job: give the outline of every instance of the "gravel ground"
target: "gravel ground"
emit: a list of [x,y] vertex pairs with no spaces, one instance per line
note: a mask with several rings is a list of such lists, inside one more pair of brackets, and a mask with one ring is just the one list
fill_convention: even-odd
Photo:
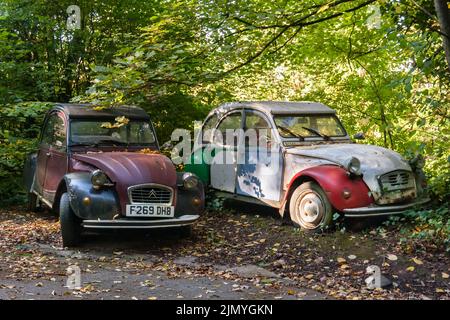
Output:
[[[195,226],[190,239],[180,239],[174,230],[158,230],[150,233],[134,232],[112,232],[86,235],[85,243],[75,250],[61,247],[58,218],[47,212],[32,214],[21,208],[0,209],[0,299],[450,299],[450,270],[449,255],[442,252],[419,250],[401,245],[398,232],[394,229],[379,228],[375,225],[361,231],[332,231],[318,235],[305,234],[277,217],[276,212],[263,207],[230,203],[220,212],[208,211]],[[371,265],[379,266],[382,272],[392,283],[389,288],[370,290],[365,286],[366,268]],[[80,289],[72,290],[66,287],[67,269],[71,265],[80,266],[82,284]]]

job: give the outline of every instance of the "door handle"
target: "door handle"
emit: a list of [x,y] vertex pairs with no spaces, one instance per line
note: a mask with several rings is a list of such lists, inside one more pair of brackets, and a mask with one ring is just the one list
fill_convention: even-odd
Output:
[[50,157],[51,155],[50,151],[49,153],[48,151],[46,154],[47,157]]

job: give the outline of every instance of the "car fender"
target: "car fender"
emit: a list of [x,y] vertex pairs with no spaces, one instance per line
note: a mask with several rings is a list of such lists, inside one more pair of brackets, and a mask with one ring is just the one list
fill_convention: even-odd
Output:
[[79,218],[93,220],[102,219],[113,219],[116,215],[120,214],[120,209],[118,197],[116,191],[112,188],[105,188],[98,190],[93,189],[91,181],[91,174],[88,172],[74,172],[76,173],[65,174],[64,180],[69,197],[70,205],[73,211]]
[[37,159],[37,153],[32,153],[27,155],[25,162],[23,173],[23,183],[27,192],[31,192],[33,189],[34,180],[35,176]]
[[[199,215],[204,212],[205,206],[205,198],[204,185],[200,178],[197,187],[191,190],[185,189],[182,183],[182,176],[184,172],[177,172],[177,193],[175,209],[175,216],[188,215]],[[197,197],[200,201],[200,205],[195,205],[193,201]]]
[[[349,173],[343,167],[332,165],[320,165],[305,169],[299,172],[291,179],[289,183],[287,195],[291,195],[300,182],[315,180],[325,192],[330,202],[335,209],[339,211],[348,208],[353,208],[367,206],[374,202],[369,189],[361,177],[350,177]],[[344,191],[350,191],[350,197],[345,198],[343,194]]]

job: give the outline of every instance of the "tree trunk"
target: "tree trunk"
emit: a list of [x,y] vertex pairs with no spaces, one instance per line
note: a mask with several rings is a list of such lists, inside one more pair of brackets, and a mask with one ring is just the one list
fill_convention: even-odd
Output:
[[450,19],[449,8],[446,0],[434,0],[434,4],[439,22],[443,40],[443,46],[445,53],[449,72],[450,70]]

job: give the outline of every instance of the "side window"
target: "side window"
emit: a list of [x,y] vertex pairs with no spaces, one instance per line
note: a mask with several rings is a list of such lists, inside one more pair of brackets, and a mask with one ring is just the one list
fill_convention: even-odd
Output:
[[[230,145],[231,141],[227,141],[227,131],[230,130],[235,130],[240,129],[242,128],[241,123],[242,117],[242,113],[240,112],[236,112],[227,116],[222,120],[217,129],[216,135],[220,134],[222,138],[222,141],[221,141],[223,145]],[[235,146],[237,142],[237,136],[235,136],[234,142]],[[215,142],[220,142],[217,140],[217,136],[214,137]]]
[[65,151],[66,145],[66,128],[63,119],[56,114],[52,114],[49,118],[43,131],[43,135],[42,137],[41,144],[46,146],[51,147],[59,151]]
[[55,116],[54,133],[54,139],[52,145],[56,150],[61,151],[65,151],[66,149],[66,128],[64,122],[64,121],[61,117],[57,116]]
[[129,142],[132,143],[140,143],[147,144],[154,143],[156,139],[155,138],[153,134],[153,130],[151,128],[150,124],[145,122],[134,122],[136,123],[131,123],[130,128],[130,133]]
[[214,114],[206,120],[202,128],[202,133],[203,137],[202,139],[202,143],[207,144],[211,143],[213,139],[213,130],[216,126],[219,119],[218,118],[216,114]]
[[246,145],[251,146],[255,146],[262,145],[266,146],[270,143],[271,139],[271,126],[263,116],[253,113],[246,113],[246,120],[245,126],[247,138],[246,139]]
[[53,131],[55,119],[55,115],[51,115],[45,125],[43,132],[42,131],[41,145],[49,147],[51,146],[53,138]]
[[229,115],[223,119],[218,128],[219,131],[224,132],[228,129],[240,129],[241,127],[241,119],[242,117],[240,112],[238,113],[234,113]]

